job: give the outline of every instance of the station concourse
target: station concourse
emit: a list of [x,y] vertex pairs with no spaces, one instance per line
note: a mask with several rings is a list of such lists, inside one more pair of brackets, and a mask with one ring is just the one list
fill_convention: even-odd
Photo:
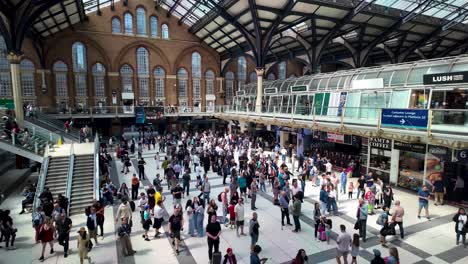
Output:
[[465,240],[468,224],[468,93],[468,1],[452,0],[128,0],[67,0],[21,1],[5,0],[0,2],[0,234],[0,264],[27,263],[171,263],[178,264],[339,263],[468,264],[468,248]]

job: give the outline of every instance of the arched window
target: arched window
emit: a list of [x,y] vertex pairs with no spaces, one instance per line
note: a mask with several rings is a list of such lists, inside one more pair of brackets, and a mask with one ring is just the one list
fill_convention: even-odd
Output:
[[112,20],[112,33],[119,33],[123,32],[121,30],[121,23],[119,18],[115,17]]
[[187,98],[187,85],[188,75],[187,71],[183,68],[180,68],[177,73],[178,85],[178,97],[181,98]]
[[54,63],[53,68],[54,73],[55,77],[56,95],[58,97],[68,97],[68,86],[67,75],[68,69],[67,65],[63,62],[62,61],[58,61]]
[[23,95],[26,98],[24,99],[28,98],[35,97],[35,78],[34,76],[35,72],[35,68],[34,63],[30,60],[26,59],[22,59],[20,63],[21,76],[21,84]]
[[127,34],[133,34],[133,18],[132,14],[127,12],[127,13],[124,14],[124,33]]
[[257,76],[256,72],[251,72],[249,76],[250,83],[256,83],[257,81]]
[[106,70],[103,64],[99,63],[93,64],[92,71],[94,82],[95,97],[99,97],[104,98],[105,96],[105,78]]
[[3,37],[1,35],[0,38],[0,96],[4,96],[11,97],[12,95],[12,87],[11,80],[10,63],[8,59],[7,60],[7,55],[8,53],[6,44]]
[[278,63],[278,71],[279,79],[282,80],[286,79],[286,63],[285,61]]
[[158,33],[158,20],[156,16],[151,16],[150,19],[150,31],[151,37],[157,37]]
[[229,105],[232,101],[232,100],[234,93],[234,73],[232,72],[227,72],[226,75],[226,101]]
[[141,35],[145,35],[147,34],[146,27],[146,12],[144,8],[140,7],[136,9],[136,16],[137,30],[137,34]]
[[138,84],[140,93],[139,96],[142,97],[149,97],[149,59],[148,50],[143,47],[141,47],[137,49],[137,62]]
[[155,92],[156,98],[164,98],[165,96],[165,72],[163,68],[158,66],[154,70],[155,88]]
[[213,71],[209,70],[208,70],[205,75],[206,81],[206,94],[214,95],[214,85],[215,75]]
[[73,70],[74,72],[75,79],[76,97],[86,97],[87,93],[86,80],[87,74],[86,53],[86,49],[83,43],[79,42],[75,42],[72,47]]
[[121,68],[120,71],[122,86],[122,92],[127,93],[132,93],[133,91],[133,70],[128,64],[124,64]]
[[247,71],[247,65],[245,57],[242,56],[238,58],[238,80],[241,82],[245,83],[246,79]]
[[270,73],[269,75],[268,73],[267,80],[275,80],[276,78],[275,74],[274,73]]
[[201,56],[198,52],[194,52],[193,54],[192,52],[192,77],[193,97],[195,99],[200,99],[201,97],[201,80],[200,82],[201,74]]
[[167,24],[162,24],[161,28],[163,29],[161,29],[162,33],[162,38],[165,39],[169,39],[169,29]]

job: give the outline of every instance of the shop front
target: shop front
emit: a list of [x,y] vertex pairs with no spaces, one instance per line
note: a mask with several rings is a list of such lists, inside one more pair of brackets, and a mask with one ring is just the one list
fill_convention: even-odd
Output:
[[398,186],[416,191],[423,184],[424,180],[425,161],[426,145],[417,143],[407,143],[398,141],[394,141],[394,150],[398,150],[398,180],[397,184]]
[[369,138],[369,153],[368,168],[368,172],[372,172],[375,177],[379,177],[384,183],[389,183],[390,177],[391,152],[392,144],[392,140],[383,138]]

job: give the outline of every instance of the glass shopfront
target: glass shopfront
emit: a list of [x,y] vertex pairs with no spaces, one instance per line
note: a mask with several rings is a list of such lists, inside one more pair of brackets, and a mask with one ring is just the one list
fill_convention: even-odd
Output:
[[370,156],[368,172],[373,172],[374,176],[379,177],[384,183],[389,183],[390,173],[391,151],[391,140],[383,138],[369,138]]
[[460,89],[455,89],[453,90],[439,90],[441,91],[434,90],[432,93],[431,105],[431,109],[436,109],[433,113],[433,119],[432,124],[440,124],[461,125],[468,126],[468,111],[461,111],[468,109],[468,90]]
[[394,148],[400,150],[399,160],[398,179],[398,186],[409,189],[416,190],[423,184],[424,180],[425,154],[426,150],[426,144],[408,143],[396,141],[394,143]]

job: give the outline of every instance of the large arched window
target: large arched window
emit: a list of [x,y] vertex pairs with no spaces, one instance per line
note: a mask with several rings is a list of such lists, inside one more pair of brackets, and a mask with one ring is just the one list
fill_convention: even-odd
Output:
[[242,56],[238,58],[238,80],[243,83],[245,83],[246,79],[247,71],[247,65],[245,57]]
[[158,20],[156,16],[151,16],[150,19],[150,33],[151,37],[157,37],[158,33]]
[[11,97],[12,95],[11,73],[10,70],[10,63],[7,57],[8,51],[7,52],[7,47],[3,37],[1,35],[0,38],[0,96],[5,97],[3,96]]
[[201,74],[201,56],[198,52],[194,52],[193,54],[192,52],[192,78],[193,98],[196,99],[200,99],[201,97],[201,80],[200,82]]
[[143,47],[141,47],[137,49],[137,63],[138,83],[140,93],[139,96],[142,97],[149,97],[149,57],[148,50]]
[[73,70],[74,72],[75,79],[76,97],[86,97],[87,95],[86,82],[87,78],[86,49],[83,43],[79,42],[75,42],[72,47]]
[[136,10],[136,20],[137,30],[137,34],[141,35],[145,35],[147,34],[146,27],[146,12],[144,8],[140,7],[139,6]]
[[215,75],[213,71],[209,70],[208,70],[205,75],[206,81],[206,94],[214,95],[214,85]]
[[34,96],[35,98],[35,67],[34,63],[30,60],[26,59],[22,59],[20,63],[21,76],[21,83],[22,93],[24,98],[22,99],[33,99]]
[[100,101],[105,100],[105,78],[106,70],[103,64],[99,63],[97,63],[93,65],[92,70],[93,80],[94,78],[94,83],[95,97],[99,98],[98,100]]
[[227,72],[226,75],[226,103],[229,104],[233,101],[232,100],[234,93],[234,73],[232,72]]
[[133,18],[132,14],[127,12],[127,13],[124,14],[124,33],[127,34],[133,34]]
[[256,83],[257,81],[257,76],[256,72],[251,72],[249,76],[250,83]]
[[116,17],[115,16],[112,20],[112,33],[120,33],[122,32],[120,19]]
[[58,61],[54,63],[53,68],[54,73],[55,77],[56,95],[58,97],[68,97],[68,84],[67,75],[68,69],[67,65],[63,62],[62,61]]
[[155,68],[153,74],[154,74],[155,86],[155,97],[158,98],[164,98],[165,96],[165,72],[163,68],[158,66],[158,67]]
[[127,64],[125,64],[121,67],[120,72],[121,79],[122,85],[122,92],[127,93],[132,93],[133,91],[133,69]]
[[282,80],[286,79],[286,63],[285,61],[278,63],[278,75],[280,76],[278,76],[280,80]]
[[178,85],[178,97],[181,98],[187,98],[187,85],[188,75],[187,71],[183,68],[180,68],[177,73]]
[[167,24],[162,24],[161,28],[162,34],[162,38],[165,39],[169,39],[169,29]]
[[275,74],[274,73],[270,73],[269,75],[268,73],[267,80],[275,80],[276,78]]

